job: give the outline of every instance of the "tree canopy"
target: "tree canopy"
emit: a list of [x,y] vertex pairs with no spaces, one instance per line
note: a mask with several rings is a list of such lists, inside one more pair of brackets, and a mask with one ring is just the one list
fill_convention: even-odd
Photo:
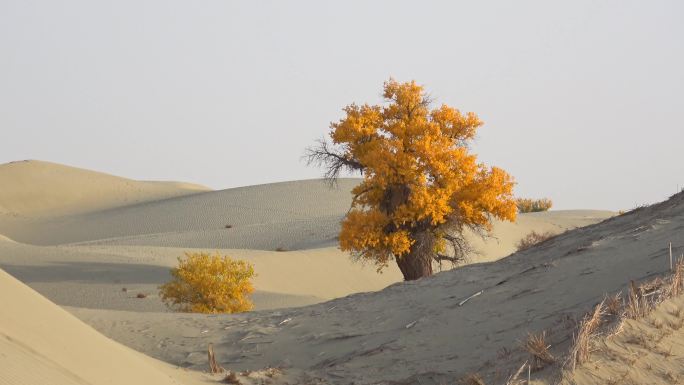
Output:
[[325,166],[327,179],[335,180],[343,170],[360,172],[364,180],[353,189],[352,206],[343,221],[339,241],[341,249],[376,264],[379,270],[395,260],[407,281],[432,274],[434,262],[450,261],[455,263],[464,259],[471,252],[463,233],[467,228],[483,235],[491,230],[492,218],[515,221],[517,209],[512,193],[514,181],[504,170],[479,163],[467,146],[483,123],[473,112],[463,114],[457,109],[444,105],[431,109],[431,102],[421,86],[413,82],[400,83],[392,79],[384,84],[384,105],[351,104],[344,109],[346,116],[337,122],[331,123],[330,142],[323,140],[307,151],[308,162]]

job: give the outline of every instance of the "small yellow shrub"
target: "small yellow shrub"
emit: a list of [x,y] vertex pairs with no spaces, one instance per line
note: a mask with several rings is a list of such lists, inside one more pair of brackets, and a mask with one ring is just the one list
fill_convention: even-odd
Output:
[[233,313],[247,311],[253,309],[253,304],[248,297],[254,290],[251,280],[255,275],[253,267],[250,263],[239,260],[234,260],[227,256],[211,255],[204,253],[185,253],[185,258],[178,257],[179,266],[171,270],[172,280],[159,287],[160,297],[169,307],[174,307],[183,312],[216,313]]
[[522,251],[530,248],[535,245],[548,239],[557,235],[549,231],[545,232],[540,232],[532,231],[520,240],[516,245],[517,251]]
[[535,212],[548,211],[552,206],[552,201],[546,198],[538,199],[519,198],[515,200],[519,213],[526,213]]

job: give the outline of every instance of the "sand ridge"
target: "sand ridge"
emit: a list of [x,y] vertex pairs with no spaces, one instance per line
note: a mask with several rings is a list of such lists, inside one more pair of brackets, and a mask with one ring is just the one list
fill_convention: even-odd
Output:
[[[528,250],[494,262],[472,264],[417,281],[394,284],[379,292],[357,294],[312,306],[216,317],[180,317],[167,313],[141,318],[130,312],[99,313],[84,309],[75,309],[74,313],[103,332],[127,344],[163,360],[198,368],[204,363],[198,347],[211,341],[217,349],[217,359],[226,367],[241,370],[280,366],[309,379],[317,379],[324,383],[408,383],[437,384],[453,382],[472,372],[505,374],[518,368],[526,354],[518,347],[529,331],[555,330],[563,335],[565,343],[571,340],[572,330],[566,327],[566,317],[579,316],[596,304],[605,294],[622,290],[630,279],[639,280],[665,273],[669,269],[666,253],[668,242],[673,241],[675,254],[684,252],[684,243],[677,234],[684,225],[684,193],[668,201],[582,228],[570,231]],[[511,360],[502,362],[496,358],[504,348],[511,351]],[[161,350],[153,346],[155,338],[162,338],[169,343]],[[149,329],[149,334],[131,334],[129,330],[135,327]],[[118,320],[119,327],[112,327],[109,321],[113,317]],[[464,299],[482,293],[464,303]]]
[[136,181],[93,171],[37,160],[28,160],[0,164],[0,212],[6,215],[21,216],[49,216],[81,213],[154,200],[197,193],[210,190],[203,186],[188,183],[172,182]]
[[[144,194],[128,202],[112,201],[106,193],[85,211],[44,206],[39,214],[0,212],[0,245],[0,267],[102,333],[131,348],[171,364],[204,371],[208,343],[214,344],[219,363],[230,370],[261,370],[280,366],[286,375],[274,383],[412,383],[433,384],[450,383],[470,372],[493,373],[498,351],[510,348],[512,359],[524,358],[518,343],[529,331],[553,330],[562,335],[563,320],[584,312],[606,293],[621,289],[629,279],[649,278],[666,270],[664,255],[666,243],[674,241],[676,254],[684,250],[676,235],[684,225],[684,198],[679,195],[666,202],[619,216],[607,211],[577,210],[523,214],[515,224],[496,221],[491,239],[483,240],[469,236],[479,254],[473,255],[468,265],[413,282],[401,282],[401,275],[393,264],[380,275],[372,265],[356,264],[336,247],[340,220],[350,205],[350,190],[359,180],[343,179],[335,190],[320,180],[296,181],[146,199]],[[254,312],[235,315],[182,314],[169,312],[157,296],[157,286],[169,279],[169,270],[185,251],[219,252],[254,263],[257,273]],[[529,250],[515,254],[515,242],[531,231],[549,231],[561,234]],[[157,360],[146,361],[164,375],[186,374]],[[513,359],[499,364],[500,371],[516,370]],[[187,383],[197,380],[191,371]]]
[[0,290],[3,294],[3,310],[0,315],[0,384],[25,385],[43,384],[64,385],[79,384],[83,385],[154,384],[164,385],[179,384],[197,384],[206,383],[202,374],[183,371],[145,356],[105,337],[64,310],[47,300],[0,269]]

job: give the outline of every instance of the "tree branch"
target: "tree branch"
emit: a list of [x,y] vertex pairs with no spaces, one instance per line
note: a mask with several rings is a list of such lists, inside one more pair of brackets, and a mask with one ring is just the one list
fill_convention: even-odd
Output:
[[339,152],[332,148],[330,144],[325,139],[320,139],[317,146],[306,148],[304,156],[308,165],[324,166],[326,169],[324,177],[330,184],[334,185],[343,169],[352,172],[356,171],[363,172],[364,168],[362,164],[355,160],[350,158],[343,153]]

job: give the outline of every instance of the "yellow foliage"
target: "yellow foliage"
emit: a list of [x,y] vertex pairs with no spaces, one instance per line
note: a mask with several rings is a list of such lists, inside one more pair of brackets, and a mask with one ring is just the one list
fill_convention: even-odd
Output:
[[516,204],[520,213],[526,213],[535,212],[548,211],[552,206],[552,200],[544,198],[540,199],[518,198],[516,200]]
[[172,280],[160,286],[160,295],[163,301],[169,306],[177,307],[180,311],[206,313],[233,313],[251,310],[254,306],[248,297],[254,290],[251,280],[255,275],[253,267],[250,263],[239,260],[234,260],[227,256],[211,255],[204,253],[185,253],[185,258],[178,257],[178,267],[171,269]]
[[354,199],[351,210],[343,221],[339,239],[341,250],[350,251],[383,267],[394,258],[398,259],[409,253],[418,238],[424,239],[426,232],[431,234],[435,252],[445,249],[443,228],[455,229],[459,233],[465,228],[491,230],[491,218],[515,221],[517,210],[512,194],[514,180],[502,169],[478,163],[475,155],[470,153],[467,145],[483,122],[473,113],[463,114],[457,109],[444,105],[431,110],[423,88],[414,82],[402,83],[391,80],[384,84],[385,105],[350,105],[344,109],[346,117],[331,124],[331,140],[341,152],[332,156],[325,144],[320,150],[312,152],[311,158],[326,161],[334,171],[342,165],[362,172],[363,180],[353,191]]

